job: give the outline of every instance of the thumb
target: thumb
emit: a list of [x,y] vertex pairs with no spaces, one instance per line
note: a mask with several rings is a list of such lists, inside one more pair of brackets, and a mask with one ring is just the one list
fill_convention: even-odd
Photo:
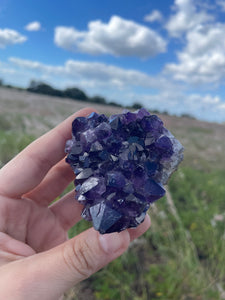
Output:
[[[23,263],[17,266],[18,272],[17,281],[19,290],[18,294],[22,295],[21,299],[39,299],[46,300],[57,299],[67,290],[99,270],[101,268],[119,256],[128,248],[130,240],[130,233],[126,230],[120,233],[116,233],[101,235],[92,228],[91,228],[72,239],[48,251],[31,256],[21,261],[16,261],[19,263]],[[20,274],[22,274],[22,280]]]
[[[118,233],[107,234],[101,235],[92,228],[88,229],[77,236],[50,250],[30,256],[24,259],[18,260],[4,266],[0,269],[0,277],[1,275],[0,288],[4,293],[5,286],[9,294],[3,299],[32,299],[53,300],[57,299],[66,291],[82,280],[88,277],[119,256],[128,248],[130,242],[144,233],[150,227],[150,217],[147,215],[144,222],[135,229],[131,229]],[[14,282],[14,288],[8,291],[7,286],[8,279]],[[10,298],[11,292],[13,292],[13,297]]]
[[130,242],[130,236],[127,230],[120,233],[117,233],[101,235],[92,228],[91,228],[72,239],[54,249],[51,250],[47,253],[42,261],[44,263],[48,263],[48,269],[50,260],[51,258],[52,270],[46,273],[49,285],[50,275],[52,279],[51,285],[61,286],[60,291],[62,293],[93,274],[126,251]]

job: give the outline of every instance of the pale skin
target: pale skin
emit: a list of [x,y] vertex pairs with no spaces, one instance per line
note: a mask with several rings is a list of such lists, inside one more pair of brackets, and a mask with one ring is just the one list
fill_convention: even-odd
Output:
[[80,220],[82,206],[74,200],[74,192],[70,192],[52,205],[52,201],[61,194],[68,184],[74,179],[74,175],[69,165],[65,163],[65,157],[64,148],[66,140],[71,137],[71,123],[75,117],[88,115],[94,110],[87,108],[74,114],[52,130],[38,139],[30,145],[0,170],[0,299],[15,300],[34,299],[51,300],[59,299],[67,290],[94,273],[125,252],[131,241],[142,235],[150,226],[150,219],[147,215],[145,220],[138,228],[126,230],[120,233],[101,235],[92,228],[88,229],[72,239],[68,240],[67,231]]

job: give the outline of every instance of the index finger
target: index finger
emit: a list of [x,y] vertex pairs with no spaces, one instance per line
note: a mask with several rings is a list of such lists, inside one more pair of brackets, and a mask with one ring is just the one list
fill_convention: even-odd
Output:
[[31,190],[42,181],[49,169],[65,156],[65,143],[71,136],[71,125],[74,118],[81,116],[86,116],[95,110],[91,108],[85,108],[72,115],[56,127],[32,143],[7,164],[0,170],[0,194],[10,197],[14,197],[15,198],[20,197]]

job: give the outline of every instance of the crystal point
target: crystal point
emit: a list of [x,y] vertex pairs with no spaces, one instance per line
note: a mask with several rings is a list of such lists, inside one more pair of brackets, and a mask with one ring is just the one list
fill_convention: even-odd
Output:
[[122,214],[108,206],[104,203],[100,203],[95,205],[90,208],[90,214],[92,218],[94,228],[103,234],[104,233],[109,233],[110,231],[110,227],[112,227],[122,216]]

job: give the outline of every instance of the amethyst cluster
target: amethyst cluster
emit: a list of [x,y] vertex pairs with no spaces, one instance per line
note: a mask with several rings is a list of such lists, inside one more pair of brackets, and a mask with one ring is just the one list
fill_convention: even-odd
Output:
[[72,124],[72,139],[67,141],[65,153],[68,153],[66,160],[71,166],[76,176],[75,182],[76,198],[80,203],[84,204],[84,208],[82,213],[82,217],[87,220],[92,221],[95,229],[102,233],[119,232],[127,228],[137,227],[144,219],[150,204],[164,195],[165,191],[162,185],[166,183],[169,177],[183,158],[183,148],[179,141],[163,126],[163,122],[156,115],[152,115],[143,108],[133,113],[126,110],[123,114],[113,115],[108,118],[102,114],[93,113],[86,117],[79,117],[74,120]]

